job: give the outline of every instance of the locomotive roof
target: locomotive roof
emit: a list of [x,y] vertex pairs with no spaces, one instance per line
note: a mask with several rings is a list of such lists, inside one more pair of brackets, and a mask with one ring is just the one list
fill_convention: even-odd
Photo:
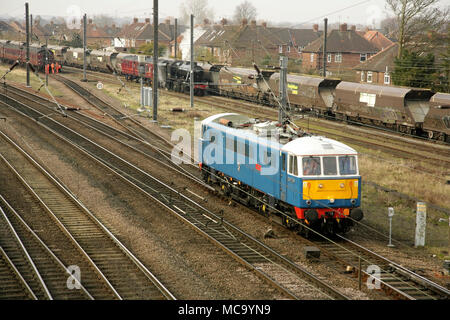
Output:
[[[257,142],[266,146],[287,152],[294,155],[299,156],[330,155],[357,155],[356,150],[338,141],[319,136],[305,136],[301,137],[290,135],[290,139],[281,140],[280,143],[274,141],[270,141],[264,134],[266,130],[276,130],[280,133],[282,129],[276,125],[277,123],[272,121],[258,122],[258,120],[234,113],[224,113],[211,116],[203,121],[201,125],[208,125],[212,127],[228,131],[234,135],[252,141]],[[225,125],[228,121],[228,127]],[[266,137],[266,143],[263,142]]]
[[283,146],[282,150],[290,153],[297,156],[303,156],[326,155],[355,155],[358,153],[354,149],[338,141],[320,136],[308,136],[298,138],[290,142]]

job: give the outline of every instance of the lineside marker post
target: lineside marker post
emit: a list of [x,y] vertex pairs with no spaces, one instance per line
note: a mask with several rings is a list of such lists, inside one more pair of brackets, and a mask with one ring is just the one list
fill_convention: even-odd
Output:
[[426,203],[422,202],[418,202],[417,204],[416,219],[416,224],[415,243],[415,247],[424,246],[425,246],[426,224],[426,212],[427,210]]
[[389,227],[389,242],[387,246],[390,247],[395,247],[392,243],[392,219],[394,215],[394,208],[390,207],[388,209]]

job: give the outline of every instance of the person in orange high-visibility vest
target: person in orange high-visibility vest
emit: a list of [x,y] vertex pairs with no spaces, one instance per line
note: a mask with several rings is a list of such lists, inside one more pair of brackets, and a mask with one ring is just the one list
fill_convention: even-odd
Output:
[[52,74],[54,74],[54,63],[51,64]]
[[60,71],[62,68],[62,66],[58,64],[58,71],[57,69],[58,73],[60,73]]
[[55,67],[56,74],[58,74],[59,70],[59,66],[60,67],[58,63],[59,62],[56,62]]

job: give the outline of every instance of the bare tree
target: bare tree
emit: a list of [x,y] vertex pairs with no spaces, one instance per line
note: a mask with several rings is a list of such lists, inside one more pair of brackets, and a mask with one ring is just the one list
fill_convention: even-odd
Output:
[[190,19],[190,15],[193,14],[196,22],[203,22],[206,18],[210,21],[214,21],[214,13],[212,9],[208,5],[208,0],[185,0],[185,2],[181,4],[180,8],[181,14],[181,23],[189,24]]
[[250,2],[246,0],[237,6],[236,7],[234,12],[233,19],[237,24],[241,23],[244,19],[248,21],[256,20],[257,14],[257,10],[255,6]]
[[95,15],[93,18],[93,22],[99,27],[103,27],[111,25],[115,23],[115,21],[113,17],[103,14],[99,15]]
[[397,20],[398,30],[397,35],[399,46],[398,57],[401,58],[405,45],[413,39],[418,37],[420,35],[425,35],[427,31],[440,29],[444,23],[446,23],[448,15],[448,9],[444,10],[435,7],[439,2],[441,0],[386,0],[386,5],[394,14]]

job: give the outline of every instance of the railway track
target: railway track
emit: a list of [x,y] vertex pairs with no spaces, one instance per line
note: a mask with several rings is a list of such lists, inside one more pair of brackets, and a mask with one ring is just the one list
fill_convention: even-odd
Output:
[[[395,278],[386,280],[386,283],[391,280],[392,281],[394,279],[398,281],[390,284],[386,284],[385,285],[383,281],[383,286],[393,292],[399,297],[417,299],[429,298],[433,299],[438,297],[445,296],[445,293],[440,296],[434,292],[431,295],[424,287],[418,286],[413,286],[409,284],[407,288],[401,286],[408,282],[403,274],[401,279],[397,274]],[[349,256],[357,257],[361,256],[361,253],[356,253],[348,249],[344,249],[345,253]],[[346,265],[355,265],[354,261],[347,261],[340,257],[336,256],[332,259],[343,262],[345,261]],[[386,267],[386,263],[385,261],[384,265],[380,264],[386,271],[386,274],[392,274],[393,270],[396,271],[391,267]],[[179,203],[177,207],[175,203],[175,211],[182,212],[188,212],[183,209]],[[417,294],[407,295],[409,294],[403,295],[402,290],[408,291],[415,290]],[[323,248],[324,252],[335,252],[329,248],[324,245]],[[410,272],[410,277],[415,279],[419,279],[421,277],[418,275],[412,275]],[[388,261],[387,259],[383,258],[387,263],[387,265],[393,265],[393,262]],[[377,257],[376,262],[380,263],[379,258],[381,257]],[[366,254],[371,251],[366,249]],[[217,217],[214,217],[215,221],[217,221]],[[336,252],[339,252],[339,248],[337,248]],[[367,262],[363,262],[364,267]],[[374,256],[372,255],[371,259],[374,259]],[[331,246],[335,246],[335,244],[331,244]],[[358,249],[363,251],[363,248]],[[400,287],[398,289],[394,286]]]
[[89,91],[78,84],[76,82],[62,76],[54,77],[63,83],[77,94],[87,101],[90,104],[111,118],[117,123],[134,136],[147,141],[154,141],[156,135],[158,139],[157,142],[161,148],[167,148],[168,145],[171,146],[170,142],[152,132],[143,126],[136,120],[118,110],[95,95],[91,94]]
[[[78,290],[70,290],[67,286],[67,282],[70,275],[66,266],[60,261],[49,247],[43,241],[2,196],[0,196],[0,209],[2,225],[1,228],[1,244],[11,261],[15,266],[17,275],[22,279],[23,289],[33,299],[45,300],[62,299],[78,300],[83,299],[94,299],[91,295],[83,286]],[[14,291],[6,291],[1,299],[18,299]],[[49,230],[54,231],[50,226]],[[89,279],[89,275],[85,278]]]
[[[45,215],[28,214],[26,219],[32,222],[33,228],[42,228],[40,232],[45,232],[48,240],[58,253],[52,254],[47,249],[47,254],[55,258],[56,254],[60,256],[61,261],[69,261],[71,266],[76,265],[82,273],[82,290],[67,290],[67,267],[62,267],[62,262],[58,264],[60,272],[50,270],[46,264],[40,266],[46,276],[44,280],[47,284],[52,297],[59,299],[159,299],[175,299],[172,295],[144,265],[107,229],[80,203],[74,198],[68,190],[57,181],[41,166],[4,134],[0,132],[2,142],[0,146],[1,159],[17,181],[3,188],[10,189],[10,194],[14,195],[22,184],[23,193],[32,204],[32,212],[45,212]],[[49,261],[41,255],[34,253],[41,265]],[[12,215],[15,211],[9,206],[8,210]],[[33,249],[37,246],[30,243],[27,246]],[[23,224],[22,229],[22,234],[27,227]],[[17,213],[14,218],[19,222]],[[28,227],[28,233],[33,229]]]
[[[72,110],[72,112],[67,113],[67,117],[82,124],[91,128],[97,132],[132,149],[137,150],[141,153],[146,155],[151,160],[156,161],[160,164],[166,167],[170,167],[178,173],[211,190],[211,188],[205,184],[192,172],[194,168],[189,169],[176,164],[172,160],[172,151],[173,145],[168,141],[156,134],[149,131],[147,136],[153,135],[151,142],[135,136],[124,130],[118,130],[92,117],[83,113],[83,111]],[[17,100],[27,101],[29,103],[33,103],[36,108],[41,112],[45,113],[55,109],[54,103],[38,95],[8,86],[8,96]],[[158,140],[155,142],[155,137],[163,140],[158,145]],[[144,126],[143,130],[147,130]]]
[[[319,278],[275,252],[247,234],[203,207],[191,199],[124,160],[69,129],[60,125],[50,117],[46,117],[42,114],[32,110],[27,106],[14,101],[10,98],[9,103],[19,110],[35,119],[39,117],[39,122],[50,128],[85,152],[87,156],[91,156],[117,174],[128,183],[190,226],[196,231],[215,244],[276,288],[289,298],[308,297],[315,299],[347,299],[347,297],[327,284],[324,280]],[[283,283],[278,279],[289,280],[289,283]]]
[[[366,269],[370,260],[370,265],[379,265],[382,271],[382,276],[381,281],[383,288],[401,298],[414,299],[433,299],[448,298],[446,291],[439,291],[443,288],[418,275],[411,272],[387,259],[377,255],[369,250],[361,247],[355,251],[356,244],[352,244],[352,251],[348,248],[342,249],[342,244],[327,243],[329,244],[319,244],[323,251],[327,253],[327,256],[333,256],[333,259],[342,263],[341,267],[350,266],[358,270],[358,264],[353,260],[362,257],[362,267],[364,271]],[[184,208],[181,203],[175,203],[175,211],[190,216],[189,211]],[[207,220],[200,223],[208,225],[212,222]],[[218,217],[215,216],[212,218],[217,225]],[[196,221],[188,221],[195,225]],[[253,261],[256,263],[262,263],[259,261]],[[365,277],[371,276],[365,273]],[[222,229],[219,234],[224,232]]]
[[450,299],[450,290],[447,289],[426,278],[350,240],[341,235],[337,235],[336,242],[324,241],[315,241],[310,243],[319,247],[326,256],[325,260],[331,258],[333,263],[352,274],[358,277],[361,271],[361,280],[365,283],[369,281],[371,285],[377,285],[383,290],[389,294],[400,299],[415,300],[446,300]]

